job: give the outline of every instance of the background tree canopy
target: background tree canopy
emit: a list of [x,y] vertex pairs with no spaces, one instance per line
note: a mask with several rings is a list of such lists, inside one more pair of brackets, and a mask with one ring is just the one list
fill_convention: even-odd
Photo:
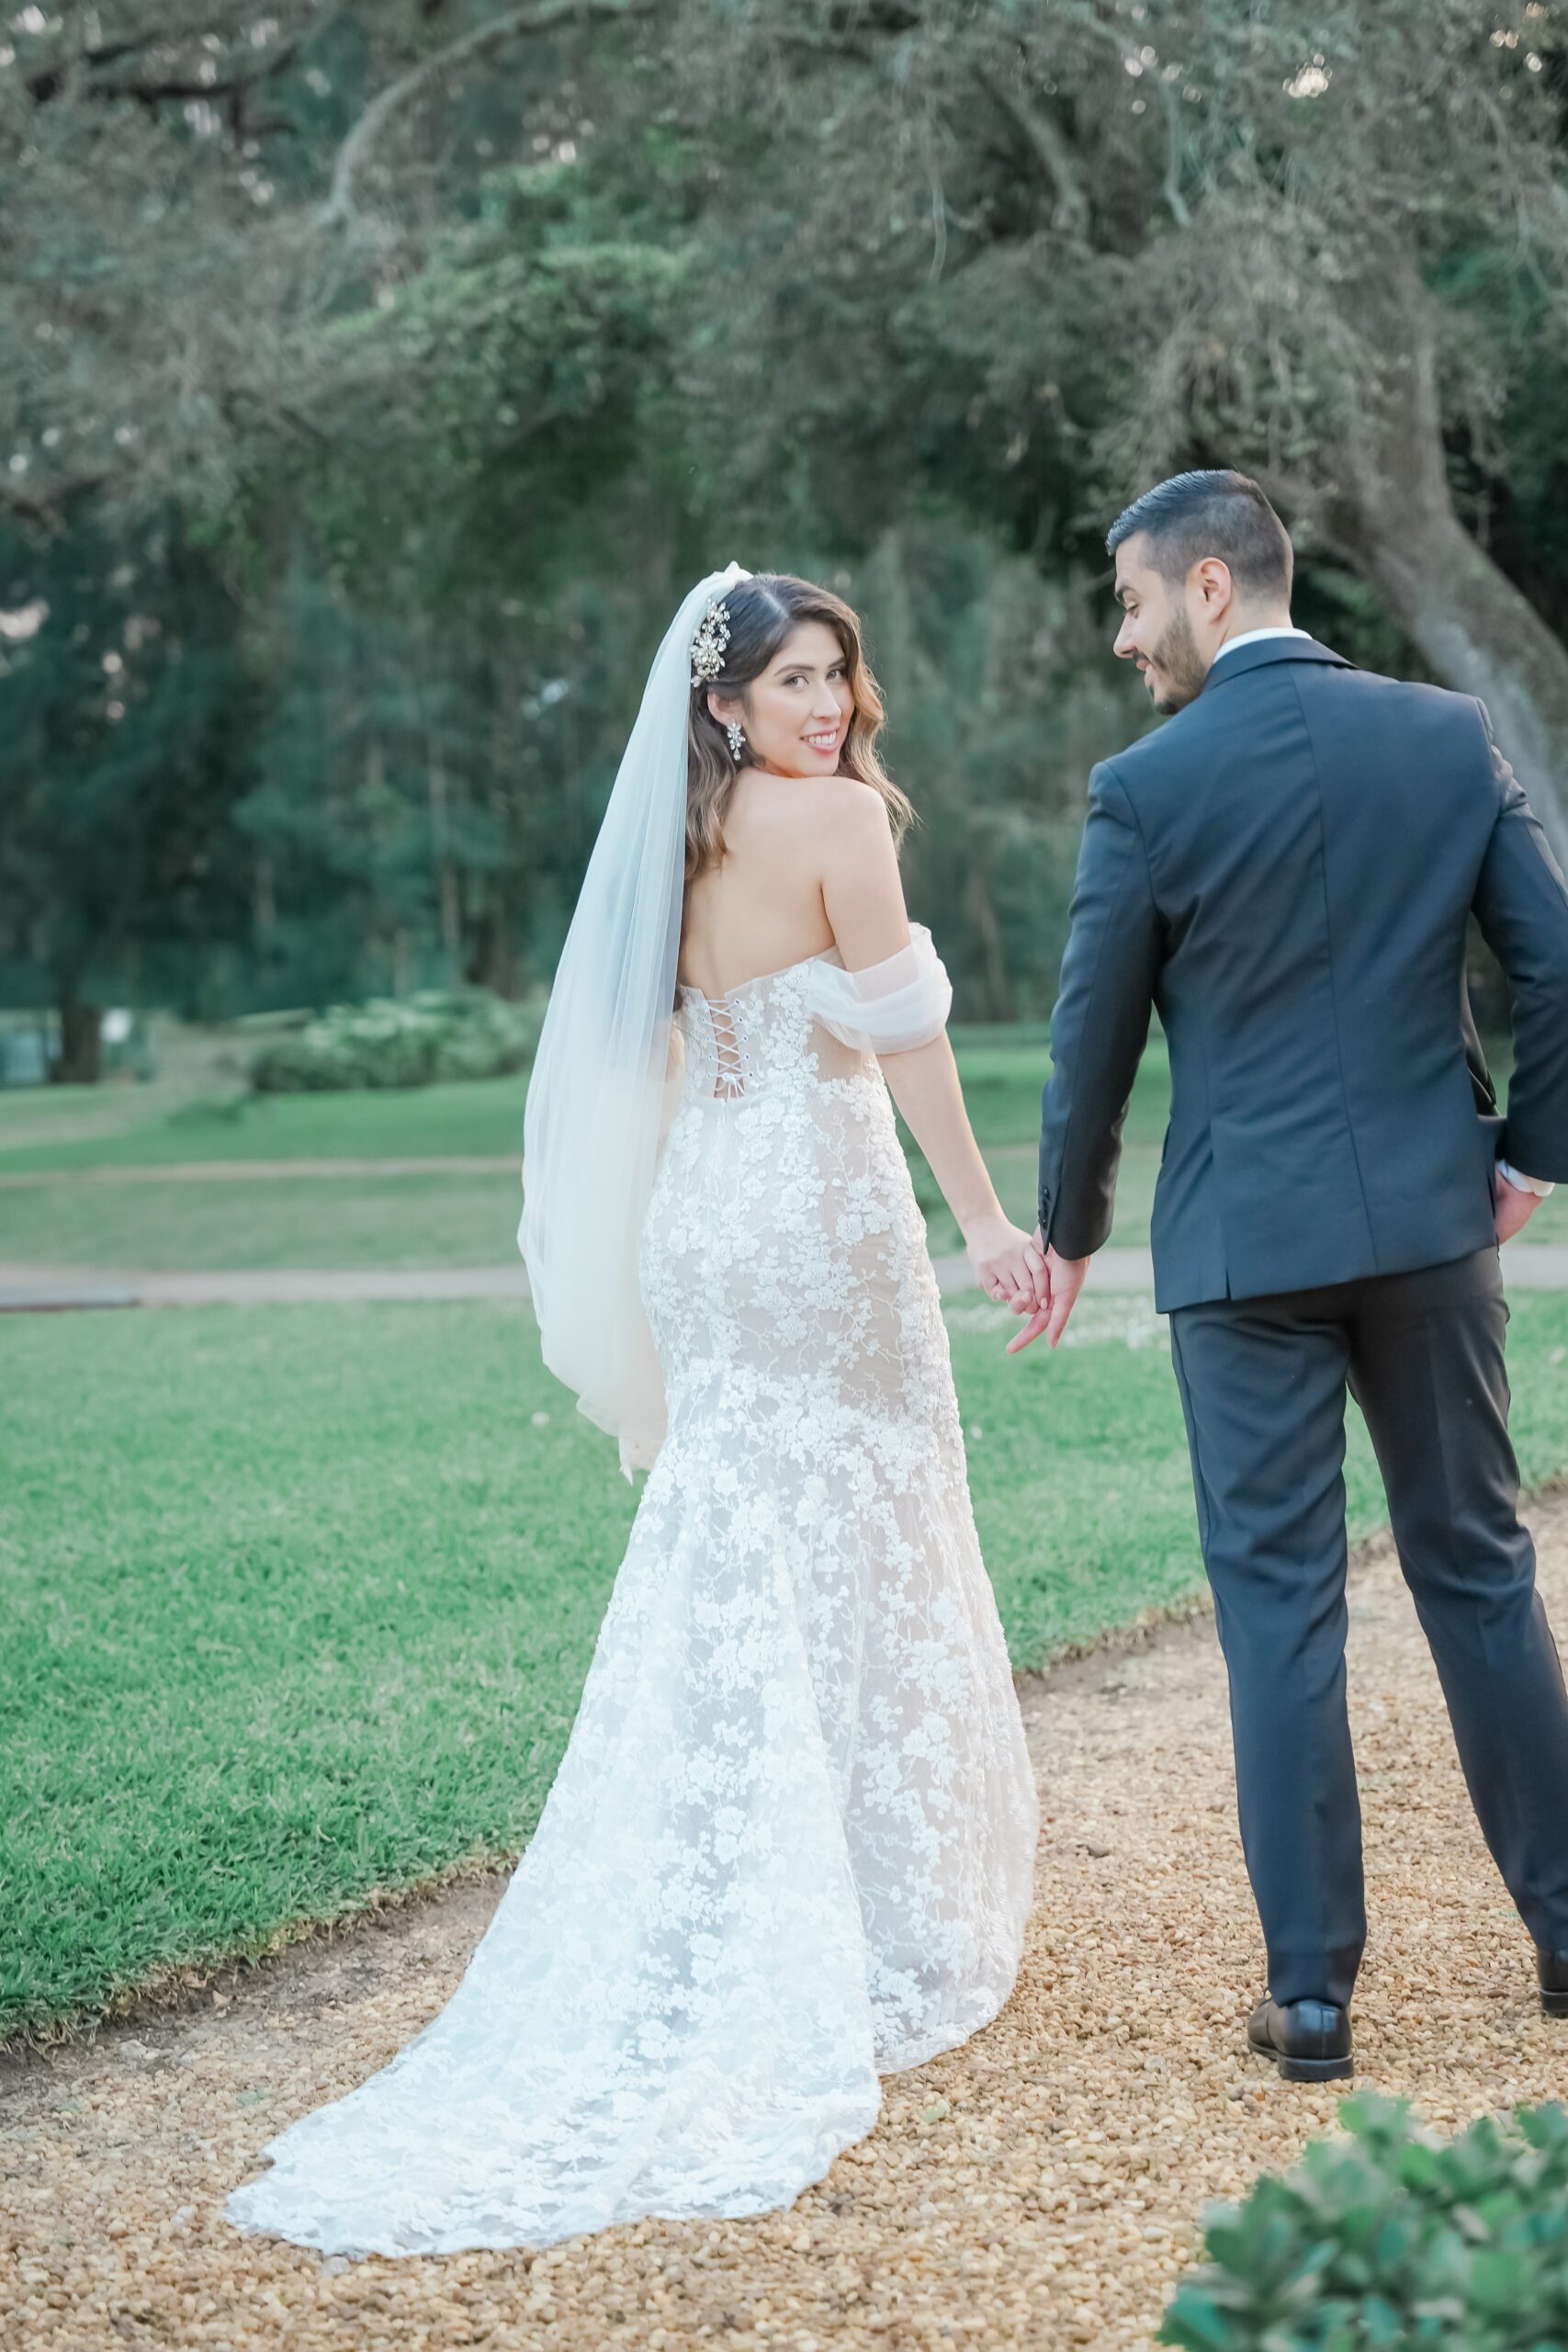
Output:
[[1111,653],[1106,523],[1147,481],[1183,464],[1243,464],[1278,497],[1299,545],[1298,617],[1357,659],[1479,693],[1561,848],[1568,834],[1568,546],[1562,429],[1568,377],[1568,46],[1558,0],[1483,8],[1455,0],[727,0],[123,2],[15,10],[0,50],[0,996],[61,1008],[63,1075],[92,1074],[98,1005],[114,996],[211,1013],[475,978],[513,995],[548,975],[652,648],[690,579],[729,560],[821,575],[862,605],[890,708],[889,759],[924,818],[906,854],[911,899],[938,931],[970,1019],[1049,1009],[1088,767],[1148,719]]

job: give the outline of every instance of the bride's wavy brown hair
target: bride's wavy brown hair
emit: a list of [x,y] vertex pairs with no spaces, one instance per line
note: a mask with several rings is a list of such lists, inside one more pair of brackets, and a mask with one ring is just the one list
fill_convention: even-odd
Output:
[[852,695],[852,707],[838,769],[873,786],[884,799],[896,843],[913,821],[914,807],[886,773],[874,746],[886,715],[875,678],[865,659],[859,618],[844,599],[795,575],[756,573],[724,592],[729,631],[722,672],[693,687],[690,707],[685,875],[688,882],[723,858],[723,825],[739,773],[724,727],[707,707],[710,691],[745,702],[749,687],[764,672],[794,629],[805,622],[819,621],[835,633],[842,650]]

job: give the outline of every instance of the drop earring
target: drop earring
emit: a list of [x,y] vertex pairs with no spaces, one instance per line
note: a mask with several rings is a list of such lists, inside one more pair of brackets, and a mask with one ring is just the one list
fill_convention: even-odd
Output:
[[744,738],[743,729],[738,721],[732,719],[726,723],[726,731],[733,758],[738,766],[742,763]]

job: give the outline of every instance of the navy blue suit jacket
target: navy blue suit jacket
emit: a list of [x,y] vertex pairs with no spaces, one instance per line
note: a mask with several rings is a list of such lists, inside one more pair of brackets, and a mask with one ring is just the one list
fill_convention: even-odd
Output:
[[[1154,1008],[1169,1043],[1173,1106],[1152,1217],[1156,1302],[1161,1310],[1216,1298],[1253,1296],[1445,1263],[1493,1241],[1496,1157],[1540,1179],[1568,1180],[1568,886],[1475,699],[1360,671],[1311,639],[1278,637],[1222,655],[1192,704],[1093,772],[1043,1106],[1038,1210],[1046,1238],[1067,1258],[1094,1252],[1108,1238],[1123,1118]],[[1466,922],[1473,911],[1513,989],[1516,1060],[1506,1121],[1500,1117],[1464,992]]]

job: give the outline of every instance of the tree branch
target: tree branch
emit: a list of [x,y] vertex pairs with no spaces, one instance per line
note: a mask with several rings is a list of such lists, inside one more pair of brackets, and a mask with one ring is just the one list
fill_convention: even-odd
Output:
[[1052,225],[1080,235],[1087,228],[1090,208],[1066,140],[1046,116],[1035,109],[1022,94],[986,65],[977,65],[975,74],[982,88],[1021,132],[1055,188],[1056,201]]
[[1185,230],[1190,223],[1190,210],[1180,190],[1181,133],[1179,102],[1174,88],[1161,74],[1159,85],[1167,119],[1167,146],[1166,167],[1162,186],[1168,207],[1177,226]]
[[517,8],[466,33],[421,62],[386,87],[372,100],[337,152],[329,190],[319,215],[322,226],[339,224],[353,216],[355,180],[392,116],[434,84],[509,40],[595,17],[619,19],[659,14],[659,0],[535,0],[535,5]]
[[[1180,115],[1176,91],[1161,73],[1156,83],[1166,115],[1167,150],[1161,188],[1174,222],[1183,229],[1190,224],[1190,212],[1179,187],[1180,143]],[[1123,61],[1131,52],[1134,44],[1128,31],[1100,18],[1091,11],[1077,19],[1081,28],[1114,49]]]
[[240,98],[275,78],[293,62],[302,50],[341,13],[335,6],[284,39],[254,69],[208,82],[194,78],[167,77],[154,82],[137,79],[89,81],[83,95],[102,100],[130,99],[149,107],[171,100],[218,102],[226,98]]
[[863,42],[848,38],[807,33],[782,28],[771,36],[780,49],[794,49],[821,62],[846,59],[867,65],[874,63],[874,51]]
[[0,474],[0,511],[8,511],[28,525],[53,528],[62,522],[66,506],[96,491],[115,478],[107,469],[62,479],[42,490],[24,488],[14,477]]
[[140,37],[118,40],[81,53],[74,59],[56,58],[48,65],[24,77],[24,85],[29,96],[38,104],[47,103],[58,95],[64,86],[72,66],[85,64],[89,70],[139,52],[157,37],[150,33]]
[[287,39],[253,73],[232,75],[226,81],[197,84],[188,77],[171,77],[161,80],[114,79],[103,70],[157,47],[168,49],[209,32],[230,33],[237,12],[219,10],[206,21],[186,25],[176,36],[162,26],[82,49],[73,55],[60,55],[25,77],[24,85],[35,104],[45,105],[69,89],[73,74],[85,71],[87,77],[80,85],[80,95],[96,99],[154,102],[161,98],[216,98],[269,78],[291,59],[302,45],[342,12],[336,4],[317,14]]

